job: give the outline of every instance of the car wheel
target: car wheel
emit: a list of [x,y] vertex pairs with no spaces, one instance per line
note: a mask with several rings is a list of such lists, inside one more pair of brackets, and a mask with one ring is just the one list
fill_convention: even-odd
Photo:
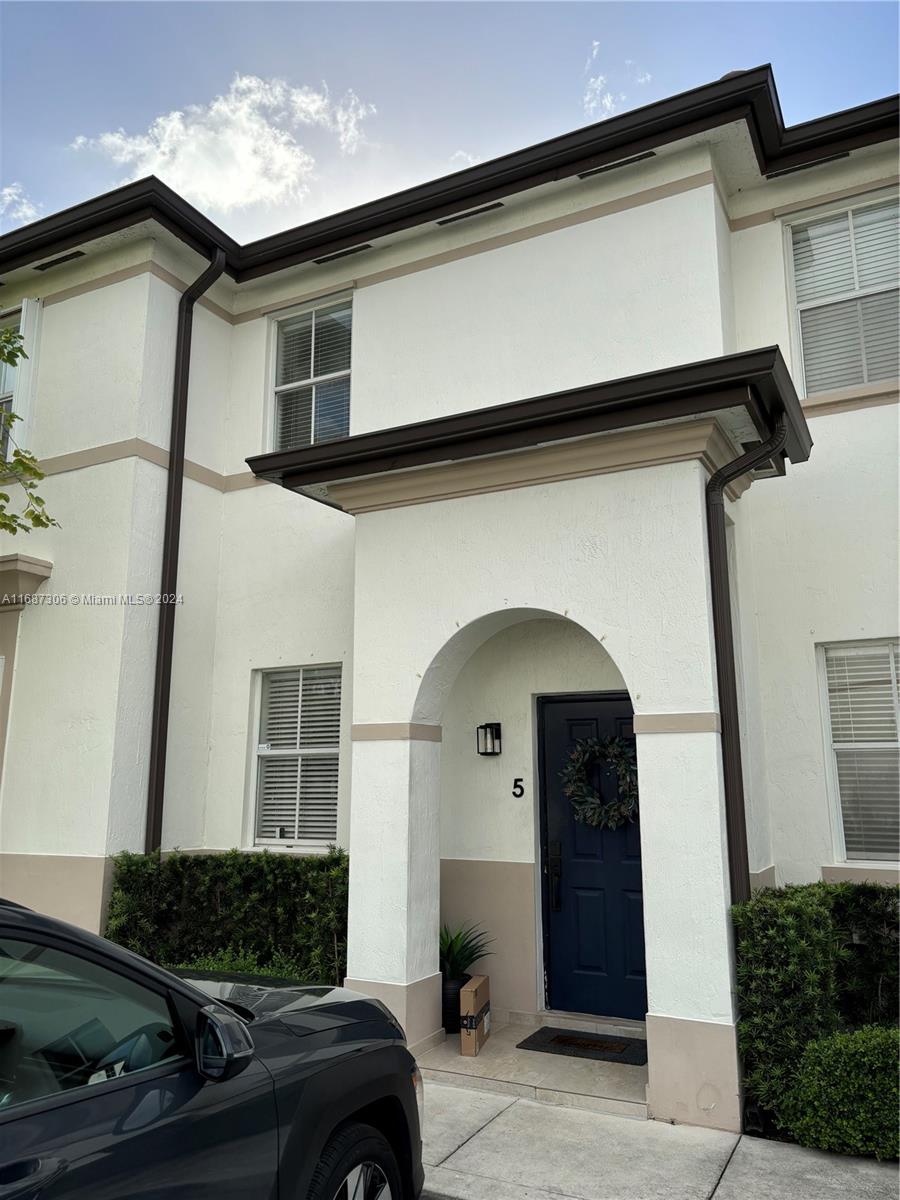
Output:
[[403,1200],[404,1193],[398,1164],[390,1143],[379,1131],[368,1125],[354,1123],[341,1128],[327,1144],[311,1181],[307,1200]]

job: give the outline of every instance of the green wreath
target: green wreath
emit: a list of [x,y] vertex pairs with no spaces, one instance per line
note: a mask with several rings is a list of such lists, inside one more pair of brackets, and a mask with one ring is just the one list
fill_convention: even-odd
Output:
[[[596,738],[592,737],[577,741],[560,776],[564,793],[571,802],[574,818],[578,822],[597,828],[614,830],[633,820],[637,814],[638,794],[636,757],[633,745],[619,737]],[[604,802],[591,782],[591,769],[596,766],[611,766],[616,770],[618,778],[618,795],[613,801]]]

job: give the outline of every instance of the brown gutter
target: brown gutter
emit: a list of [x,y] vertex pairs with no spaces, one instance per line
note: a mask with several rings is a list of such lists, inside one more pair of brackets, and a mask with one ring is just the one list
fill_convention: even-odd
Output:
[[706,488],[707,527],[711,594],[719,705],[729,867],[732,903],[743,902],[751,897],[736,674],[724,503],[725,487],[737,478],[781,455],[788,437],[786,417],[782,414],[776,419],[774,431],[768,439],[718,470],[709,479]]
[[176,606],[174,602],[166,603],[164,598],[176,595],[181,522],[193,311],[196,302],[221,275],[226,265],[226,251],[217,249],[208,268],[181,294],[178,312],[170,442],[160,590],[161,594],[153,702],[145,843],[145,851],[149,853],[161,848],[169,710]]

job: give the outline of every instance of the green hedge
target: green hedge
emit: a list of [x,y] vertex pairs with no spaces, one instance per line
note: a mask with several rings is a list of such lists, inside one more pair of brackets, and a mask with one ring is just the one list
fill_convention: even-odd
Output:
[[796,1084],[784,1109],[787,1128],[801,1145],[845,1154],[874,1155],[881,1160],[898,1158],[898,1106],[900,1099],[897,1068],[900,1040],[899,1030],[877,1026],[868,1026],[851,1032],[837,1034],[809,1043],[801,1057]]
[[791,1123],[797,1124],[792,1095],[800,1077],[800,1065],[809,1044],[838,1033],[871,1024],[896,1025],[898,988],[898,889],[874,884],[815,884],[762,891],[732,909],[736,935],[739,1050],[743,1061],[745,1094],[770,1132],[790,1132]]
[[321,856],[299,856],[267,852],[245,853],[234,850],[223,854],[201,855],[174,853],[161,856],[123,853],[116,858],[105,936],[166,967],[186,966],[280,976],[310,983],[341,984],[346,972],[348,858],[338,849]]

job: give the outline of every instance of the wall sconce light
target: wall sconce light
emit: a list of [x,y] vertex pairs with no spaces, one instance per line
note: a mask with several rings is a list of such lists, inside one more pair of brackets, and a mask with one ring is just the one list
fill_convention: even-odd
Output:
[[476,727],[476,737],[477,753],[482,756],[495,756],[501,754],[501,723],[486,723]]

